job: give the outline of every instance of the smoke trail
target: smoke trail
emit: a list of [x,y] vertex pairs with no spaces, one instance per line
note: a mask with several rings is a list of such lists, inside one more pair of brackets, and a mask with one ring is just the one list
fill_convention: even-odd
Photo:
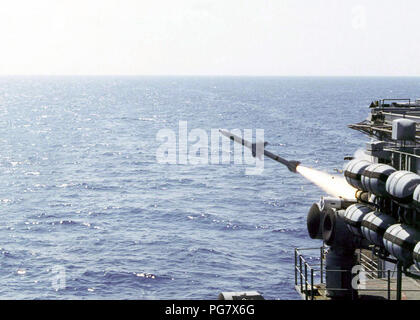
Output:
[[362,149],[357,149],[354,154],[354,158],[362,160],[366,160],[370,162],[374,162],[373,161],[372,157],[365,153],[366,152]]
[[343,177],[329,174],[321,171],[299,165],[296,169],[298,173],[299,173],[304,177],[321,188],[323,190],[332,196],[338,197],[342,197],[346,199],[354,199],[355,197],[356,189],[349,185]]

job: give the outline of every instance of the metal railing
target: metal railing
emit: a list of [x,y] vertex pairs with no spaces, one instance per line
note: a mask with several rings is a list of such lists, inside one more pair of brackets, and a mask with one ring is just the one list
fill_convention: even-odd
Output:
[[[405,152],[401,151],[396,147],[392,148],[393,147],[387,147],[382,150],[391,152],[391,157],[392,165],[399,170],[406,170],[411,171],[416,169],[417,161],[420,161],[420,155]],[[416,145],[418,145],[419,140],[418,139]]]
[[[295,248],[295,265],[294,272],[296,288],[305,300],[315,300],[317,297],[322,299],[327,297],[327,292],[338,292],[345,293],[353,299],[357,299],[358,294],[375,293],[375,296],[390,300],[395,296],[398,300],[401,296],[401,288],[399,291],[395,276],[396,270],[388,270],[378,269],[378,263],[360,251],[359,256],[359,262],[362,268],[354,272],[353,270],[326,270],[325,258],[328,248],[324,246],[315,248]],[[330,275],[335,272],[351,274],[352,280],[352,284],[356,276],[358,277],[355,281],[357,286],[354,288],[337,288],[326,287],[326,279],[327,271]],[[316,252],[318,262],[310,264],[302,252]],[[369,279],[375,279],[378,286],[374,286],[365,281]],[[420,289],[414,289],[404,288],[404,292],[420,292]],[[309,258],[311,259],[315,258],[313,254]],[[387,283],[382,285],[381,280]]]
[[372,279],[379,278],[383,278],[382,273],[380,273],[379,268],[378,262],[369,257],[365,254],[364,254],[362,250],[359,250],[359,261],[361,266],[363,266],[364,270],[369,272],[368,277]]
[[380,102],[380,106],[388,105],[386,104],[387,100],[389,103],[387,104],[392,105],[393,102],[397,103],[397,102],[401,101],[408,102],[408,105],[412,104],[411,103],[411,99],[409,98],[401,98],[397,99],[381,99]]
[[[324,264],[325,253],[326,247],[321,247],[317,248],[295,248],[295,266],[294,270],[295,274],[295,285],[300,287],[300,293],[304,295],[305,300],[314,300],[315,296],[315,278],[319,280],[319,283],[324,283],[325,267],[324,269],[325,262]],[[313,251],[315,250],[319,250],[319,264],[309,264],[301,253],[301,251]],[[319,265],[319,269],[313,268]]]

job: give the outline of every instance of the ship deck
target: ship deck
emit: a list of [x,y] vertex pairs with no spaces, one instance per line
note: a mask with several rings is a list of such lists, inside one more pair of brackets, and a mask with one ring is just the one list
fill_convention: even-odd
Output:
[[[329,292],[334,292],[338,295],[345,296],[349,299],[370,300],[398,300],[397,279],[397,271],[386,267],[378,262],[369,250],[360,250],[358,253],[358,260],[362,268],[359,274],[357,288],[353,289],[335,288],[329,288]],[[314,248],[303,248],[295,249],[295,288],[304,300],[331,300],[326,288],[326,280],[329,272],[333,277],[335,272],[352,272],[349,270],[326,270],[325,258],[328,247],[322,247]],[[418,270],[412,270],[411,275],[401,274],[401,300],[420,300],[420,274]]]
[[[390,288],[388,288],[388,282],[387,278],[381,278],[377,279],[369,279],[362,283],[366,289],[358,290],[358,300],[397,300],[397,293],[396,286],[397,288],[396,278],[390,278]],[[401,298],[403,300],[420,300],[420,281],[407,277],[403,276]],[[307,300],[331,300],[331,298],[327,295],[327,291],[324,283],[314,285],[313,299],[312,298],[312,292],[309,285],[307,292],[304,287],[302,292],[299,284],[295,286],[296,291],[301,295],[302,299]]]

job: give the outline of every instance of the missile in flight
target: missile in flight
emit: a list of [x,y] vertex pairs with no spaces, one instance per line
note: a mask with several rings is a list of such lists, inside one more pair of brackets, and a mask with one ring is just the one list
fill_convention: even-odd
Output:
[[[219,128],[219,132],[230,139],[250,149],[252,152],[253,157],[259,157],[261,160],[261,155],[257,155],[257,144],[262,143],[263,142],[252,143],[228,131]],[[300,163],[299,161],[295,161],[293,160],[289,161],[279,156],[274,154],[269,151],[265,150],[265,146],[269,143],[265,142],[263,143],[264,155],[276,161],[281,163],[287,167],[291,172],[296,173],[296,169],[297,167]]]

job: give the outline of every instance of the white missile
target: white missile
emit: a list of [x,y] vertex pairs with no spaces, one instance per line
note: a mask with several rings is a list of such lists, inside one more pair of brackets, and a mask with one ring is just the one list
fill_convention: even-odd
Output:
[[250,149],[251,149],[253,157],[258,157],[261,159],[262,154],[257,154],[258,149],[258,143],[263,143],[262,149],[264,150],[263,154],[268,157],[274,160],[283,164],[292,172],[296,173],[296,169],[300,162],[298,161],[289,161],[285,159],[266,150],[265,151],[265,146],[269,143],[263,142],[252,143],[226,130],[220,129],[220,133],[232,140]]

